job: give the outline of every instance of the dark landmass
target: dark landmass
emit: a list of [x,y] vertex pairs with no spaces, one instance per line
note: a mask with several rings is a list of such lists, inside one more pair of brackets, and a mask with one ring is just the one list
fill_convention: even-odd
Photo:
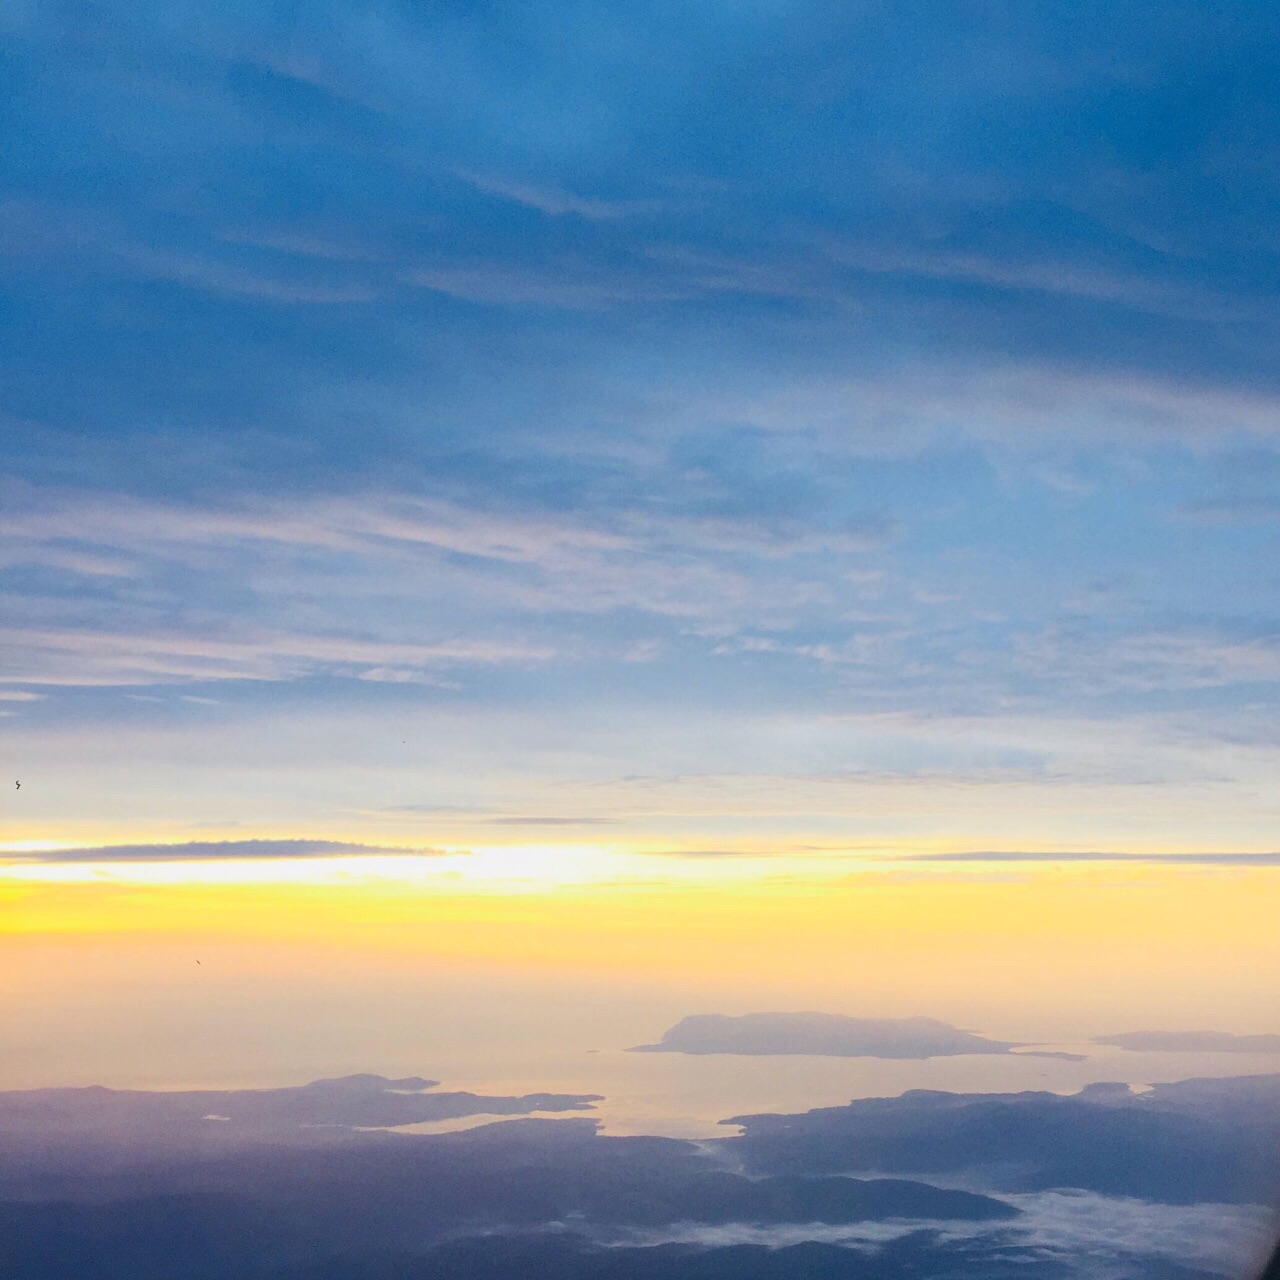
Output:
[[10,1178],[9,1199],[96,1203],[174,1196],[240,1198],[250,1190],[259,1202],[301,1204],[321,1213],[314,1229],[326,1234],[406,1232],[416,1241],[455,1231],[536,1226],[571,1220],[610,1225],[653,1226],[674,1222],[853,1222],[903,1218],[993,1221],[1017,1216],[1012,1206],[991,1197],[907,1180],[785,1175],[752,1179],[726,1170],[700,1144],[662,1137],[609,1138],[598,1135],[593,1121],[529,1120],[494,1124],[459,1133],[434,1135],[358,1134],[319,1148],[254,1144],[238,1152],[177,1162],[167,1157],[120,1172],[85,1174],[72,1164],[63,1169],[56,1186]]
[[[1071,1274],[1063,1265],[1013,1242],[940,1243],[933,1232],[921,1231],[868,1252],[819,1242],[776,1248],[746,1245],[702,1249],[680,1245],[603,1248],[570,1233],[470,1237],[414,1253],[381,1249],[362,1256],[341,1255],[321,1261],[290,1262],[261,1248],[262,1218],[249,1210],[224,1206],[220,1216],[201,1218],[204,1207],[168,1201],[125,1206],[114,1214],[46,1212],[36,1230],[28,1228],[19,1246],[0,1252],[7,1280],[218,1280],[514,1280],[799,1280],[894,1280],[898,1277],[979,1277],[986,1280],[1046,1280]],[[11,1228],[12,1217],[0,1217],[0,1226]],[[240,1233],[227,1233],[233,1221]]]
[[255,1135],[277,1141],[290,1138],[314,1140],[329,1131],[398,1126],[478,1115],[524,1115],[535,1111],[556,1112],[589,1110],[600,1095],[536,1094],[515,1097],[478,1095],[467,1092],[432,1092],[440,1082],[417,1077],[390,1079],[374,1074],[359,1074],[292,1087],[245,1090],[149,1091],[86,1087],[0,1092],[0,1127],[11,1141],[27,1135],[96,1135],[118,1139],[195,1145],[237,1143]]
[[[7,1280],[633,1280],[1053,1280],[1217,1280],[1147,1239],[1130,1245],[1096,1240],[1076,1252],[999,1193],[1061,1187],[1166,1204],[1220,1205],[1266,1203],[1280,1183],[1280,1075],[1186,1081],[1135,1094],[1124,1085],[1095,1085],[1070,1098],[1048,1094],[964,1095],[920,1091],[799,1114],[737,1117],[744,1134],[709,1142],[601,1135],[592,1118],[505,1120],[457,1133],[423,1135],[357,1126],[355,1120],[401,1118],[435,1095],[430,1081],[360,1076],[295,1089],[162,1095],[121,1094],[108,1090],[56,1090],[0,1095],[0,1115],[22,1115],[24,1142],[0,1145],[0,1274]],[[238,1120],[200,1122],[231,1136],[223,1144],[184,1148],[169,1139],[211,1095]],[[103,1160],[104,1124],[75,1125],[98,1104],[120,1126],[122,1106],[143,1126],[129,1137],[129,1159]],[[325,1141],[299,1139],[321,1115]],[[160,1140],[148,1146],[146,1123],[160,1115]],[[42,1110],[49,1122],[45,1147],[36,1142]]]
[[1087,1266],[1102,1263],[1110,1280],[1227,1280],[1219,1273],[1190,1268],[1161,1258],[1117,1255],[1099,1258],[1095,1249],[1082,1269],[1055,1250],[1030,1246],[1011,1232],[960,1240],[923,1228],[876,1246],[855,1248],[813,1241],[774,1248],[762,1245],[601,1247],[574,1233],[503,1234],[454,1240],[417,1252],[378,1250],[356,1255],[344,1253],[319,1261],[286,1261],[261,1249],[260,1220],[245,1210],[239,1218],[248,1239],[228,1237],[222,1230],[194,1223],[170,1202],[133,1206],[109,1222],[101,1213],[93,1223],[50,1214],[43,1224],[44,1233],[0,1254],[8,1280],[271,1280],[1074,1280],[1097,1277]]
[[916,1089],[896,1098],[867,1099],[797,1115],[740,1116],[724,1122],[744,1127],[734,1146],[745,1167],[759,1173],[854,1173],[866,1171],[925,1177],[946,1175],[989,1190],[1012,1192],[1068,1187],[1171,1203],[1270,1203],[1280,1185],[1280,1074],[1222,1080],[1190,1080],[1135,1093],[1124,1084],[1094,1084],[1071,1097],[1039,1092],[998,1095],[964,1095]]
[[[386,1255],[408,1259],[397,1274],[465,1274],[468,1266],[502,1275],[504,1253],[484,1240],[435,1255],[451,1239],[572,1227],[579,1240],[561,1259],[566,1275],[588,1274],[630,1251],[644,1262],[634,1274],[648,1276],[652,1250],[581,1252],[594,1235],[680,1223],[851,1223],[917,1219],[994,1223],[1017,1219],[1017,1209],[993,1197],[910,1181],[795,1176],[750,1178],[723,1170],[698,1144],[668,1138],[601,1138],[591,1121],[526,1120],[444,1135],[351,1134],[345,1141],[320,1147],[253,1145],[231,1154],[176,1162],[166,1158],[125,1171],[90,1176],[67,1167],[56,1180],[46,1177],[22,1183],[10,1169],[9,1199],[0,1205],[0,1273],[8,1280],[168,1280],[237,1280],[278,1275],[300,1280],[338,1256],[347,1259],[332,1274],[381,1276]],[[527,1265],[537,1267],[541,1244],[534,1243]]]
[[[991,1040],[931,1018],[872,1019],[817,1012],[762,1012],[736,1016],[709,1014],[687,1016],[665,1033],[659,1043],[635,1046],[631,1052],[675,1052],[687,1054],[790,1055],[920,1059],[967,1054],[1007,1054],[1026,1047],[1018,1043]],[[1023,1056],[1047,1056],[1081,1061],[1083,1056],[1061,1053],[1027,1054]]]

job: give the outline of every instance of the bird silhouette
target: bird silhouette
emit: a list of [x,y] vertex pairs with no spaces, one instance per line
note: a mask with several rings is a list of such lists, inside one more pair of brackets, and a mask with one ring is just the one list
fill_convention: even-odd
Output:
[[15,788],[19,790],[21,789],[21,782],[19,781],[15,781]]

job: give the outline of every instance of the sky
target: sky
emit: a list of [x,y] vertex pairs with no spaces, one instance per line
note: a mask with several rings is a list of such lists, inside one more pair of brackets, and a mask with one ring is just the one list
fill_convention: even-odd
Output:
[[[11,4],[4,12],[0,544],[0,927],[17,1047],[8,1084],[244,1085],[371,1068],[540,1087],[535,1057],[654,1042],[687,1015],[800,1010],[879,1018],[927,1016],[1004,1041],[1076,1044],[1137,1033],[1271,1036],[1280,761],[1280,378],[1275,371],[1280,18],[1256,4],[710,4],[372,3],[198,6],[167,3]],[[1176,1078],[1174,1060],[1092,1048],[1129,1078]],[[1061,1059],[1016,1066],[1076,1089],[1100,1070]],[[406,1032],[404,1002],[429,993],[436,1023]],[[674,1071],[615,1057],[616,1073]],[[1191,1055],[1211,1075],[1240,1064]]]
[[1280,10],[1252,2],[645,0],[313,0],[309,3],[13,0],[0,11],[0,1105],[20,1135],[0,1156],[0,1268],[34,1279],[262,1280],[266,1240],[285,1280],[405,1275],[750,1278],[977,1275],[1233,1280],[1268,1241],[1280,1072],[1280,307]]
[[1254,4],[815,5],[351,4],[192,6],[170,2],[6,7],[3,414],[0,759],[15,782],[3,812],[4,841],[84,846],[279,837],[403,846],[589,843],[623,847],[880,847],[1270,851],[1276,843],[1277,518],[1275,15]]

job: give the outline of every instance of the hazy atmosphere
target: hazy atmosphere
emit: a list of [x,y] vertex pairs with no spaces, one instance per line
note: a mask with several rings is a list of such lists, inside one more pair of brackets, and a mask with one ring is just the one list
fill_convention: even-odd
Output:
[[1280,17],[1257,3],[648,3],[363,0],[286,4],[15,3],[1,13],[0,309],[0,1270],[18,1280],[455,1280],[1242,1280],[1268,1249],[1280,1190],[1280,332]]

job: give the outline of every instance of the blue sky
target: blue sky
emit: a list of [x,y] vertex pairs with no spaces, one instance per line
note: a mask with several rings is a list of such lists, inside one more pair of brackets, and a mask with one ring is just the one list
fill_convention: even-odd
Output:
[[26,783],[4,839],[193,838],[191,830],[393,841],[546,837],[678,842],[927,842],[975,847],[1270,848],[1278,810],[1276,539],[1280,529],[1276,15],[1257,4],[676,4],[10,5],[5,28],[0,611],[0,762]]

